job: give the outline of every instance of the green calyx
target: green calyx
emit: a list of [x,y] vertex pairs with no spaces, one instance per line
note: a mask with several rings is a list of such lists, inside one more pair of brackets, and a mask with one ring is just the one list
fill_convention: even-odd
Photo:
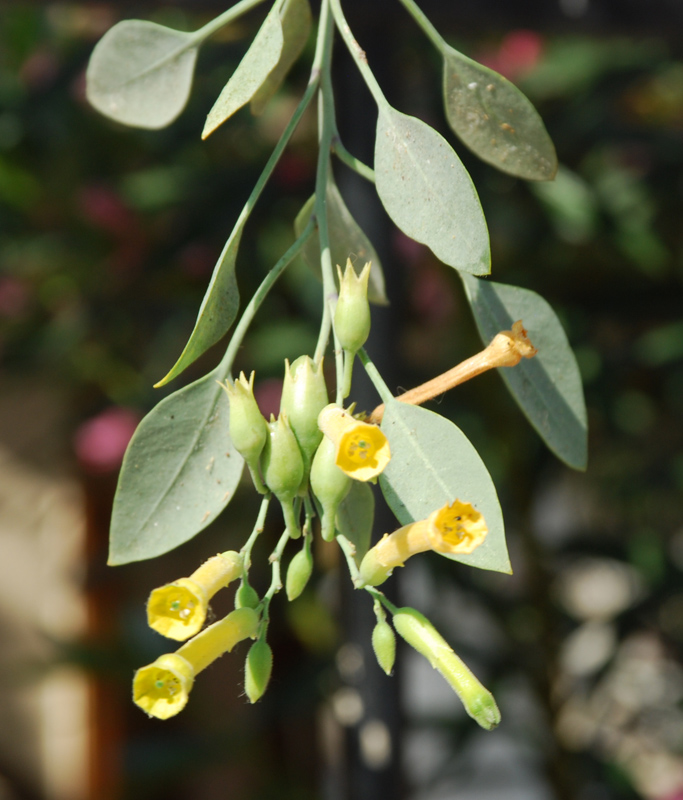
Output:
[[262,637],[251,646],[247,655],[245,666],[245,692],[251,704],[257,702],[266,691],[272,671],[273,659],[272,649]]
[[281,413],[276,420],[271,414],[271,421],[267,423],[268,435],[262,458],[263,473],[265,484],[281,503],[287,529],[292,538],[298,538],[301,533],[294,509],[293,501],[297,494],[304,476],[304,463],[300,448],[285,414]]
[[242,372],[237,380],[232,383],[228,380],[220,385],[228,394],[230,405],[229,427],[230,437],[236,449],[245,459],[254,480],[257,490],[263,490],[259,473],[259,458],[268,438],[268,428],[267,423],[260,411],[253,393],[254,373],[252,372],[248,381]]
[[311,487],[322,508],[321,522],[322,536],[325,541],[333,541],[335,533],[335,524],[337,509],[348,493],[351,487],[352,479],[348,476],[335,464],[336,450],[334,443],[326,435],[322,440],[315,454],[311,468],[310,479]]
[[289,601],[293,600],[300,596],[307,584],[311,576],[313,567],[313,561],[308,542],[309,537],[306,537],[306,542],[304,546],[292,559],[288,567],[285,584],[286,593]]
[[296,359],[291,365],[285,360],[285,373],[282,392],[280,411],[285,414],[300,448],[304,462],[305,479],[307,478],[313,456],[320,442],[322,435],[317,424],[318,413],[328,404],[328,395],[324,377],[322,360],[316,363],[309,356],[305,355]]

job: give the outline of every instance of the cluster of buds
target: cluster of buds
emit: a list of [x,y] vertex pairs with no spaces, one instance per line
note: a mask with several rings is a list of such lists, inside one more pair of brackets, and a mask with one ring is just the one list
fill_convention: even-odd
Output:
[[[307,508],[302,548],[290,561],[284,587],[290,602],[302,593],[312,575],[311,528],[313,501],[317,504],[323,540],[332,541],[337,534],[337,514],[354,481],[375,481],[391,460],[390,444],[378,424],[382,420],[383,406],[378,406],[366,420],[354,416],[353,409],[329,402],[322,362],[303,355],[292,363],[286,362],[279,415],[265,420],[254,397],[254,374],[221,384],[228,394],[230,406],[229,426],[232,443],[245,459],[256,489],[268,498],[274,495],[284,510],[285,532],[271,558],[276,569],[271,589],[262,600],[247,580],[251,547],[247,544],[240,553],[229,551],[210,558],[192,574],[153,591],[147,605],[148,625],[160,634],[185,644],[136,672],[134,683],[134,701],[150,715],[166,720],[184,708],[196,675],[243,639],[256,639],[245,660],[245,694],[254,703],[266,691],[274,658],[265,638],[271,595],[282,587],[278,563],[287,540],[300,538],[302,505]],[[351,570],[355,585],[374,595],[377,621],[371,640],[379,665],[388,674],[392,673],[396,652],[395,631],[437,669],[460,697],[468,713],[485,729],[496,727],[501,717],[493,698],[423,615],[411,608],[396,609],[376,588],[411,557],[429,550],[448,556],[468,555],[484,543],[488,530],[484,516],[469,501],[456,499],[426,516],[383,536]],[[370,314],[367,296],[370,263],[357,275],[349,261],[344,272],[338,267],[340,291],[333,320],[336,340],[343,351],[342,399],[349,394],[353,364],[370,331]],[[396,398],[417,405],[486,370],[503,366],[512,366],[536,353],[520,320],[508,331],[500,332],[486,349],[444,374]],[[204,628],[212,596],[238,578],[242,580],[235,596],[235,610],[222,619]],[[393,628],[387,620],[385,608],[392,614]]]

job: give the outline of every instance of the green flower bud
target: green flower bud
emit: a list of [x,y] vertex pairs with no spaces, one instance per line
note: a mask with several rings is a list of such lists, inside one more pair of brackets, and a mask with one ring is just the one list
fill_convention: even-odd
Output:
[[336,465],[336,447],[332,440],[325,436],[322,440],[313,459],[310,477],[311,487],[322,508],[321,526],[322,530],[322,536],[325,541],[333,541],[335,533],[335,524],[337,509],[351,488],[352,479]]
[[275,494],[282,506],[286,525],[291,537],[297,539],[301,532],[294,512],[293,501],[302,482],[304,471],[304,464],[300,449],[286,417],[281,412],[276,421],[271,414],[271,420],[268,424],[269,433],[263,455],[263,472],[266,485]]
[[370,262],[366,263],[360,275],[356,274],[349,258],[343,275],[341,267],[337,265],[340,287],[334,318],[334,328],[340,343],[344,350],[354,354],[366,343],[370,330],[370,309],[367,297],[367,292],[370,269]]
[[260,599],[258,594],[251,585],[243,581],[235,594],[235,607],[236,609],[245,607],[254,609],[260,604]]
[[292,559],[287,570],[285,585],[287,597],[291,601],[300,596],[307,584],[311,576],[313,567],[313,561],[307,541],[305,545]]
[[467,712],[479,725],[487,730],[495,728],[500,723],[500,713],[493,697],[483,686],[432,625],[427,618],[412,608],[400,608],[393,618],[394,626],[399,634],[414,648],[426,658],[435,669],[439,671],[459,696]]
[[265,692],[271,676],[273,660],[272,650],[263,637],[252,645],[247,656],[245,666],[245,691],[249,700],[252,704],[257,702]]
[[233,384],[228,380],[219,384],[227,393],[230,401],[229,431],[232,442],[239,453],[244,457],[258,491],[266,493],[259,474],[259,458],[267,440],[268,434],[268,426],[257,405],[253,392],[254,372],[252,372],[248,382],[243,372]]
[[395,661],[396,649],[396,642],[395,635],[390,625],[384,620],[378,620],[372,634],[372,645],[375,655],[380,666],[387,675],[391,675]]
[[322,360],[316,364],[308,355],[297,358],[291,365],[286,359],[280,410],[285,414],[302,452],[306,481],[310,470],[311,461],[323,435],[317,425],[318,414],[328,403],[328,395],[324,377]]

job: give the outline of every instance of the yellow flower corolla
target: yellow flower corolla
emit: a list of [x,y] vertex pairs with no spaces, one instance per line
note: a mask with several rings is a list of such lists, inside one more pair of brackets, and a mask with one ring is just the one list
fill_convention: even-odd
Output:
[[426,519],[409,524],[390,534],[386,534],[365,556],[361,564],[360,571],[363,582],[369,585],[378,585],[388,578],[395,566],[402,566],[412,555],[429,550],[450,555],[468,554],[482,544],[488,532],[483,515],[470,504],[456,499],[452,504],[447,504],[432,513]]
[[185,644],[175,653],[162,655],[149,665],[137,670],[133,684],[133,701],[149,715],[161,719],[166,719],[179,713],[185,706],[196,675],[223,654],[230,651],[239,642],[247,638],[256,638],[260,617],[252,608],[243,607],[232,612],[223,619],[211,625]]
[[184,641],[199,632],[205,621],[209,603],[215,593],[242,574],[242,560],[240,555],[232,550],[209,559],[188,578],[182,578],[172,583],[156,589],[151,593],[147,605],[148,624],[159,633],[169,638],[179,641]]
[[378,476],[384,469],[391,458],[390,447],[385,435],[378,426],[357,420],[349,412],[331,403],[322,410],[318,418],[318,425],[323,434],[331,440],[336,447],[335,463],[344,473],[355,480],[368,481]]
[[194,671],[192,665],[178,654],[167,654],[161,656],[153,663],[138,670],[135,675],[133,687],[133,701],[150,716],[160,719],[166,719],[179,713],[185,706],[194,681]]

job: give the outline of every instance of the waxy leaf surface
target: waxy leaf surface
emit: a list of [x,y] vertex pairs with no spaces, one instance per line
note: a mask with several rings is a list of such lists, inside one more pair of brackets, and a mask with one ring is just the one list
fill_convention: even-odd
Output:
[[283,33],[281,20],[275,3],[243,58],[221,93],[207,117],[202,134],[202,139],[206,138],[233,114],[252,99],[278,63],[283,47]]
[[458,427],[444,417],[422,408],[394,400],[387,403],[381,427],[389,441],[392,457],[380,478],[380,486],[387,502],[402,525],[423,519],[433,512],[456,499],[470,503],[483,514],[488,530],[486,540],[470,554],[444,556],[478,568],[510,573],[511,569],[505,539],[503,519],[494,484],[477,451]]
[[253,114],[258,115],[262,113],[267,103],[277,91],[290,69],[301,53],[308,39],[311,27],[311,12],[308,0],[285,0],[280,12],[283,37],[283,45],[278,63],[268,75],[251,100],[251,110]]
[[401,113],[383,103],[379,110],[375,146],[375,176],[377,192],[390,217],[405,234],[429,247],[440,260],[456,269],[478,275],[490,273],[490,253],[488,231],[477,193],[469,175],[456,153],[439,133],[420,120]]
[[218,374],[216,369],[203,378],[165,398],[142,420],[129,445],[123,461],[113,508],[109,563],[115,565],[156,557],[191,539],[214,520],[232,498],[242,473],[243,459],[233,446],[228,433],[229,402],[226,394],[217,383]]
[[483,160],[505,172],[529,180],[551,180],[557,171],[557,160],[554,146],[536,109],[520,90],[500,74],[472,60],[445,44],[443,52],[444,62],[443,88],[446,113],[451,128],[469,148]]
[[209,348],[225,335],[236,317],[239,306],[239,294],[235,274],[235,263],[246,218],[243,218],[235,227],[226,243],[213,272],[210,283],[201,305],[195,326],[187,343],[177,362],[165,377],[154,386],[158,387],[164,385],[179,375]]
[[174,30],[148,21],[138,20],[125,20],[110,28],[93,50],[86,73],[86,95],[89,102],[101,113],[123,124],[148,129],[158,129],[167,126],[181,113],[189,97],[198,50],[192,34]]
[[[382,267],[378,254],[370,241],[347,208],[336,184],[330,179],[327,188],[326,195],[331,258],[335,274],[335,280],[338,284],[335,264],[345,268],[346,261],[349,256],[358,275],[367,261],[372,263],[368,287],[368,298],[370,302],[379,305],[388,304]],[[302,257],[320,279],[321,272],[319,237],[315,235],[308,240],[302,251]],[[295,219],[295,232],[298,237],[308,222],[314,210],[315,196],[311,196]]]
[[354,558],[358,566],[370,546],[374,518],[375,502],[372,489],[365,483],[358,481],[353,481],[349,493],[339,506],[336,519],[336,526],[340,533],[347,537],[354,544],[356,551]]
[[501,330],[509,330],[514,322],[521,319],[531,341],[539,352],[532,359],[524,359],[515,367],[501,368],[499,372],[529,421],[550,449],[563,461],[575,469],[584,470],[587,463],[587,418],[580,372],[565,333],[554,311],[544,299],[532,291],[495,282],[478,280],[469,276],[462,276],[466,290],[482,338],[486,344]]

